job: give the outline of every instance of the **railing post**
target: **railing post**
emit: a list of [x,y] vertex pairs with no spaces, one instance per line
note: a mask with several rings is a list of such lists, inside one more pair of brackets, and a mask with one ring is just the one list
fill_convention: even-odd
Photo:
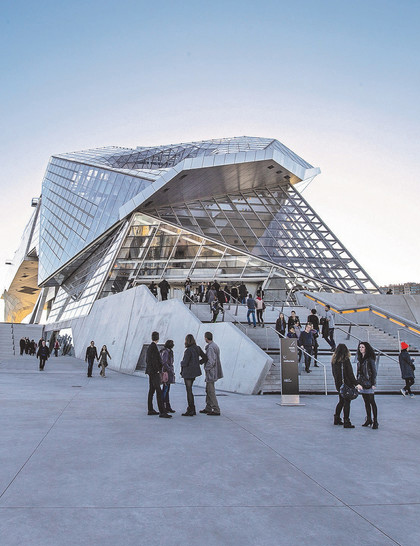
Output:
[[328,395],[327,382],[326,370],[326,366],[324,364],[324,370],[323,368],[324,376],[324,381],[325,391],[325,395]]
[[350,340],[350,339],[352,324],[350,324],[349,327],[348,333],[346,339],[346,340]]

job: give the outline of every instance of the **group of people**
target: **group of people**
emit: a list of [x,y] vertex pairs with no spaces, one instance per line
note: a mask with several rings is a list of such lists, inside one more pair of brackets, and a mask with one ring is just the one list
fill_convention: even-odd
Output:
[[[29,338],[20,338],[20,355],[27,354],[31,356],[36,354],[36,358],[39,359],[39,370],[42,371],[44,370],[46,362],[50,356],[51,353],[50,348],[45,339],[41,338],[38,343],[33,340],[29,340]],[[57,339],[53,344],[53,348],[55,357],[57,357],[60,346]]]
[[330,345],[332,352],[337,348],[334,339],[334,333],[335,325],[334,316],[329,305],[325,305],[325,316],[320,318],[318,317],[316,309],[312,309],[307,318],[306,324],[303,330],[300,320],[293,309],[288,319],[281,311],[276,322],[275,328],[280,337],[287,338],[298,339],[299,355],[299,363],[304,355],[305,371],[311,373],[310,367],[312,356],[314,359],[314,367],[318,367],[317,361],[319,344],[318,340],[320,332],[325,341]]
[[[206,344],[204,352],[190,333],[185,338],[185,351],[180,365],[181,369],[181,375],[185,384],[187,400],[187,409],[181,416],[191,417],[197,415],[192,387],[196,378],[202,375],[201,366],[204,365],[206,388],[206,406],[198,412],[212,416],[220,416],[220,410],[215,391],[215,382],[223,377],[223,373],[220,358],[220,349],[213,340],[212,332],[205,332],[204,339]],[[146,373],[149,377],[148,406],[148,415],[157,415],[161,418],[170,418],[175,411],[170,404],[170,387],[175,381],[174,356],[173,350],[174,344],[173,340],[167,340],[160,351],[158,346],[159,332],[153,331],[151,341],[146,354]],[[156,397],[159,412],[154,409],[153,403],[154,394]]]

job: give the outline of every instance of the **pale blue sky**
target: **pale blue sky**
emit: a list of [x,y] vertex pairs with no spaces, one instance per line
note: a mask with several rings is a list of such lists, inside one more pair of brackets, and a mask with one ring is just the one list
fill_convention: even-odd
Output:
[[322,172],[304,194],[315,209],[378,283],[420,281],[417,219],[420,201],[417,177],[420,170],[419,147],[420,92],[419,48],[420,1],[281,1],[261,3],[242,1],[183,2],[101,1],[15,1],[3,0],[0,27],[1,88],[0,144],[1,154],[0,185],[4,202],[0,219],[0,267],[13,254],[31,212],[30,199],[40,193],[43,174],[51,154],[109,145],[131,146],[164,144],[198,139],[245,135],[277,138],[315,166],[319,166]]

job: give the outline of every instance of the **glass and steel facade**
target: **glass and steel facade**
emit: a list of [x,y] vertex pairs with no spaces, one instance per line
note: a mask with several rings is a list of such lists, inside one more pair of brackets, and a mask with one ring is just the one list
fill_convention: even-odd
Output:
[[319,171],[277,140],[253,137],[236,137],[153,147],[123,148],[111,147],[57,155],[51,158],[43,182],[41,199],[31,233],[31,256],[39,256],[38,283],[43,290],[37,305],[43,307],[48,295],[49,322],[58,322],[88,314],[95,300],[129,289],[136,285],[166,278],[173,287],[181,287],[188,276],[195,282],[217,280],[233,285],[245,280],[251,283],[263,283],[269,295],[271,286],[290,290],[299,286],[314,290],[358,292],[378,292],[378,287],[297,190],[297,185],[312,179]]

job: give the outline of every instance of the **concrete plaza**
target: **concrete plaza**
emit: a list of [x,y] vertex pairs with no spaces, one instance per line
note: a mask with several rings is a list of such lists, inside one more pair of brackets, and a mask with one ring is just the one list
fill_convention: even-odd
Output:
[[[50,358],[43,373],[38,371],[34,357],[24,356],[0,362],[0,542],[2,546],[133,545],[323,545],[420,545],[419,410],[420,397],[377,396],[380,430],[363,429],[364,409],[361,397],[352,403],[351,418],[357,428],[348,431],[331,423],[336,396],[302,396],[302,407],[280,407],[280,396],[246,396],[227,394],[219,397],[222,417],[181,417],[187,403],[183,385],[171,386],[172,404],[177,411],[171,421],[146,415],[147,379],[109,372],[106,379],[100,378],[96,367],[94,378],[87,379],[84,362],[70,357]],[[196,409],[204,407],[203,389],[196,388]]]

